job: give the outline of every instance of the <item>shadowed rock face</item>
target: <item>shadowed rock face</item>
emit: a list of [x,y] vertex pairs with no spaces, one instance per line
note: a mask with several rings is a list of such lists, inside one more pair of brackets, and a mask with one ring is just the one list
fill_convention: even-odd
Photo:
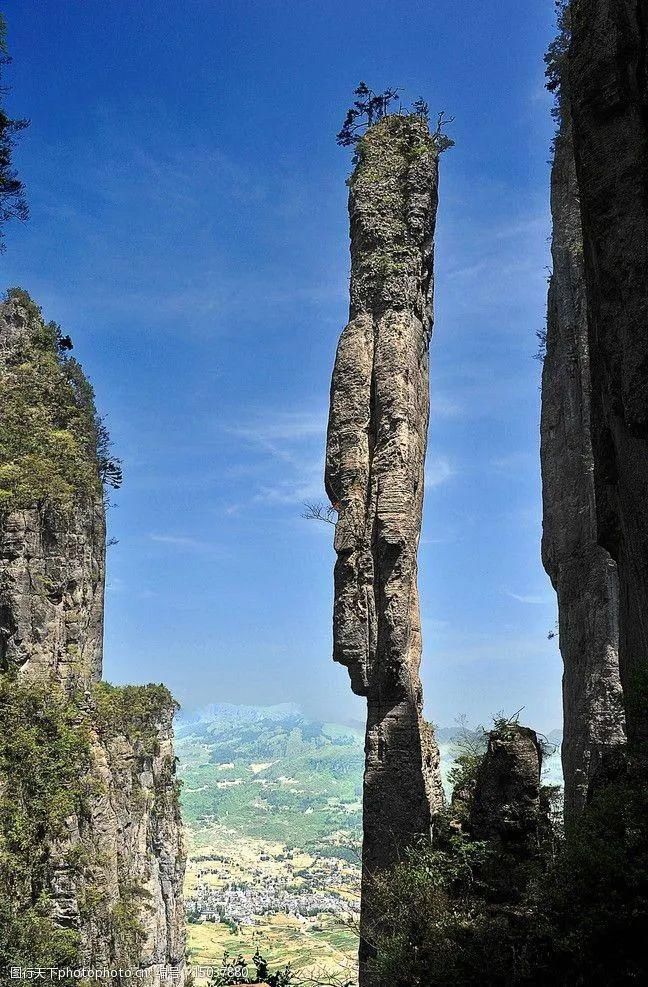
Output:
[[371,875],[395,863],[402,849],[420,836],[429,838],[433,816],[442,803],[438,750],[431,727],[423,720],[420,678],[421,634],[417,579],[417,554],[421,524],[429,403],[428,351],[432,325],[433,238],[437,203],[438,159],[426,123],[418,117],[389,116],[370,128],[358,146],[358,160],[350,182],[351,257],[350,320],[340,339],[332,378],[325,479],[327,494],[339,513],[335,537],[334,659],[347,667],[353,691],[367,697],[366,765],[364,787],[362,984],[371,982],[365,966],[371,923]]
[[605,549],[597,544],[596,504],[590,424],[590,379],[588,334],[580,214],[567,96],[564,85],[561,97],[561,127],[556,139],[551,186],[553,271],[548,294],[547,347],[542,380],[541,449],[543,492],[543,562],[557,593],[559,613],[559,641],[564,664],[563,687],[564,722],[562,756],[565,791],[565,817],[569,821],[584,807],[592,784],[600,782],[610,760],[614,760],[624,743],[624,712],[618,664],[618,585],[616,564]]
[[477,775],[470,816],[470,828],[473,839],[487,841],[526,858],[532,856],[537,850],[542,814],[540,794],[540,780],[542,761],[542,753],[536,734],[532,729],[511,723],[489,733],[488,747]]
[[[175,705],[167,691],[153,685],[137,692],[145,715],[109,722],[98,705],[96,685],[101,678],[102,662],[106,534],[104,501],[94,427],[92,392],[80,370],[62,362],[51,327],[45,325],[37,307],[24,293],[0,304],[0,676],[31,685],[46,683],[53,690],[63,690],[78,705],[78,731],[87,733],[88,765],[83,781],[87,794],[82,811],[67,818],[64,834],[43,833],[43,849],[48,854],[47,884],[35,889],[48,897],[56,925],[79,934],[79,965],[132,967],[149,970],[151,985],[161,984],[167,965],[183,975],[185,940],[182,888],[185,862],[175,769],[172,723]],[[111,694],[116,711],[122,694],[117,688]],[[26,860],[21,872],[29,874],[30,860]]]
[[619,580],[619,665],[625,700],[628,737],[635,751],[648,751],[648,331],[648,110],[647,51],[648,12],[645,4],[627,0],[574,0],[572,7],[572,38],[569,56],[569,87],[573,122],[574,148],[581,205],[592,389],[591,417],[598,538],[617,563]]

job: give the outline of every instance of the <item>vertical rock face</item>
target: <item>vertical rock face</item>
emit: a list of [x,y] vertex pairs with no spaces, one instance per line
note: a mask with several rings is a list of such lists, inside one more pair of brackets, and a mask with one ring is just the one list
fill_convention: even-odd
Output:
[[[71,686],[98,681],[101,676],[102,658],[105,524],[103,500],[99,499],[66,512],[58,512],[53,507],[33,508],[8,512],[3,519],[0,546],[0,669],[20,668],[23,674],[36,677],[53,672],[58,680]],[[41,587],[41,593],[34,595],[34,586]]]
[[[175,770],[172,721],[176,705],[163,687],[130,687],[124,690],[101,685],[96,701],[90,701],[85,710],[90,724],[91,788],[83,814],[70,818],[65,836],[55,844],[53,878],[55,913],[59,925],[80,931],[79,963],[86,966],[134,967],[147,972],[147,983],[160,984],[172,969],[181,975],[184,966],[185,936],[182,891],[185,861]],[[82,847],[89,865],[80,872],[68,863],[75,847]],[[134,712],[141,703],[146,711],[146,721]]]
[[[48,477],[67,495],[74,468],[73,457],[90,455],[87,447],[66,427],[65,409],[49,408],[30,416],[24,405],[35,402],[37,389],[50,369],[56,387],[65,384],[51,357],[41,318],[16,298],[5,303],[0,313],[0,389],[5,410],[1,421],[3,451],[0,479],[0,671],[18,669],[27,676],[40,677],[51,674],[69,685],[99,681],[102,665],[105,552],[105,515],[103,494],[96,464],[78,471],[85,492],[82,501],[71,496],[63,507],[45,499],[35,504],[58,449],[67,444],[69,473]],[[32,427],[32,445],[24,449],[22,432]],[[40,360],[32,360],[35,347]]]
[[542,818],[540,787],[542,753],[535,731],[514,723],[509,723],[490,732],[487,751],[478,771],[470,816],[470,829],[474,839],[486,841],[524,859],[532,858],[537,851]]
[[565,790],[565,815],[568,822],[585,806],[590,788],[624,744],[624,712],[618,664],[618,585],[616,565],[605,548],[597,543],[596,503],[590,423],[590,378],[588,333],[580,215],[568,103],[564,86],[561,97],[561,127],[556,138],[551,187],[553,272],[548,293],[547,342],[542,381],[541,456],[543,490],[543,562],[558,596],[560,648],[564,663],[563,690],[564,725],[562,755]]
[[[54,324],[45,325],[37,305],[17,289],[0,306],[0,680],[3,723],[11,723],[10,704],[15,702],[27,734],[33,726],[25,709],[45,721],[51,715],[51,727],[35,727],[43,755],[34,761],[43,780],[34,809],[45,820],[29,853],[12,843],[12,831],[1,831],[6,812],[0,812],[0,847],[8,884],[0,873],[0,918],[9,915],[17,934],[6,948],[17,950],[32,917],[36,897],[46,903],[43,921],[52,921],[52,938],[70,933],[79,966],[107,965],[146,969],[153,985],[161,982],[164,966],[183,974],[185,943],[182,886],[185,862],[175,769],[172,723],[175,705],[168,691],[160,686],[114,688],[101,682],[106,535],[102,472],[102,433],[91,389],[77,362],[65,356],[69,343]],[[12,757],[19,751],[20,733],[15,745],[0,745],[0,804],[5,791],[28,808],[33,794]],[[76,752],[85,751],[74,786],[75,794],[57,792],[51,766],[55,755],[64,759],[70,715]],[[58,817],[59,795],[73,807],[62,822]],[[67,722],[53,716],[56,709],[66,710]]]
[[429,402],[428,351],[432,325],[433,240],[437,202],[438,155],[425,122],[416,116],[388,116],[370,128],[357,147],[357,164],[350,180],[351,260],[350,321],[341,335],[333,372],[326,458],[326,490],[339,515],[335,535],[334,659],[347,667],[353,691],[368,698],[363,819],[363,933],[361,945],[361,982],[370,983],[366,965],[372,920],[371,875],[395,863],[402,849],[422,835],[429,838],[433,816],[442,803],[438,749],[430,725],[423,720],[420,677],[421,635],[417,579],[417,554],[421,524]]
[[635,751],[648,749],[648,332],[648,30],[647,4],[624,0],[575,0],[572,4],[572,36],[568,66],[576,167],[581,205],[592,389],[591,429],[594,461],[598,539],[617,562],[619,581],[619,664],[625,700],[628,737]]

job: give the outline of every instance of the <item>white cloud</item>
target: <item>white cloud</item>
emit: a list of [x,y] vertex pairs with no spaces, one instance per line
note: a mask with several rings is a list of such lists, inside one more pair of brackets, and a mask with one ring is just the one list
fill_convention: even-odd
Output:
[[280,410],[260,413],[246,423],[225,428],[226,432],[243,440],[261,455],[256,469],[257,481],[248,503],[282,505],[299,504],[305,501],[324,499],[323,472],[323,462],[326,427],[326,413],[320,409]]
[[150,540],[157,543],[170,545],[175,547],[202,550],[211,547],[206,543],[190,537],[168,534],[161,534],[151,533],[149,536]]
[[452,418],[460,416],[464,410],[455,398],[446,393],[440,392],[435,392],[433,389],[431,397],[431,418]]
[[242,426],[227,426],[226,431],[269,449],[273,451],[278,443],[284,442],[289,443],[311,439],[316,436],[324,438],[326,426],[326,414],[322,411],[312,411],[281,411],[259,414],[258,418]]
[[547,597],[539,594],[517,594],[506,590],[506,595],[520,603],[534,605],[542,605],[548,603]]
[[526,478],[532,470],[535,474],[539,468],[539,457],[536,449],[525,451],[513,451],[509,454],[493,458],[490,462],[491,469],[496,473],[515,479],[522,477]]
[[449,480],[455,476],[456,472],[446,457],[441,456],[437,456],[428,461],[425,471],[425,484],[428,489],[436,488]]
[[315,461],[301,466],[290,479],[281,480],[275,484],[261,485],[255,499],[257,501],[272,502],[282,504],[303,503],[307,501],[325,500],[323,477],[324,473],[323,460],[321,456]]

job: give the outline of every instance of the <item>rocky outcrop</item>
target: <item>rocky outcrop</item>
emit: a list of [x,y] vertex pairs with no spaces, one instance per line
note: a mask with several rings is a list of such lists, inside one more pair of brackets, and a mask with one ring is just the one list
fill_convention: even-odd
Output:
[[[185,943],[182,885],[185,865],[172,733],[175,703],[162,686],[115,688],[101,682],[106,535],[102,476],[107,462],[106,434],[95,410],[92,391],[78,364],[68,356],[70,342],[53,323],[45,324],[39,310],[26,293],[16,288],[0,306],[0,660],[1,702],[15,705],[25,729],[14,744],[0,744],[0,803],[5,792],[26,805],[18,824],[25,828],[31,798],[41,823],[28,848],[0,829],[7,888],[0,874],[0,913],[10,915],[16,939],[0,940],[11,963],[33,921],[52,923],[52,942],[65,943],[67,951],[46,954],[50,966],[61,955],[68,964],[72,942],[76,965],[121,967],[148,971],[147,983],[158,984],[172,971],[176,980],[183,978]],[[29,750],[39,779],[33,790],[19,769],[20,736],[30,737],[29,709],[42,720],[35,735],[43,754]],[[67,791],[57,792],[54,763],[65,764],[67,744],[71,743],[80,762],[77,776],[67,780]],[[35,900],[44,904],[43,918],[34,919]],[[61,803],[71,807],[63,820],[59,819]],[[28,957],[38,966],[38,955]]]
[[[89,792],[83,814],[69,818],[66,835],[53,846],[52,890],[57,924],[80,932],[79,960],[82,965],[140,969],[146,973],[146,983],[161,984],[173,971],[180,976],[184,967],[185,939],[182,889],[185,861],[175,768],[172,724],[175,706],[167,690],[155,686],[120,689],[103,685],[86,700],[85,711],[90,728],[91,767],[87,780]],[[82,851],[87,864],[81,870],[69,861],[75,860],[75,848]],[[145,720],[136,712],[140,705],[146,714]]]
[[40,677],[51,674],[70,687],[98,681],[102,674],[105,521],[103,499],[95,498],[82,506],[76,505],[65,511],[46,505],[7,512],[3,517],[0,541],[0,670],[17,668],[26,676]]
[[[102,665],[105,558],[105,513],[103,493],[94,454],[66,428],[66,408],[59,392],[67,386],[67,400],[74,403],[73,381],[67,382],[55,359],[56,334],[54,327],[45,327],[36,306],[26,297],[16,296],[3,304],[0,313],[0,390],[3,398],[0,480],[0,671],[19,669],[23,675],[38,677],[49,674],[71,686],[99,681]],[[68,495],[64,483],[72,478],[61,476],[52,460],[67,442],[70,458],[79,455],[89,461],[89,469],[78,470],[84,497],[66,496],[64,504],[44,494],[47,481]],[[48,399],[43,392],[40,409],[38,389],[48,383],[52,391]],[[31,430],[26,445],[24,431]]]
[[548,294],[547,337],[542,379],[541,448],[543,507],[542,558],[558,597],[560,648],[564,664],[562,757],[565,791],[565,818],[569,823],[587,803],[588,794],[622,750],[625,740],[623,703],[618,664],[618,584],[616,563],[597,541],[596,502],[590,422],[590,383],[589,348],[580,215],[567,94],[563,83],[560,99],[560,130],[556,137],[551,186],[553,271]]
[[648,759],[648,333],[648,41],[647,5],[629,0],[572,0],[572,37],[567,68],[573,123],[573,139],[581,209],[591,377],[591,419],[598,540],[617,563],[619,582],[619,665],[625,700],[628,737],[633,753]]
[[542,751],[535,732],[514,722],[509,722],[500,725],[489,733],[487,750],[477,772],[470,813],[469,828],[473,839],[489,842],[494,847],[525,860],[532,859],[537,852],[542,827],[543,809],[540,792],[540,782],[542,762]]
[[423,720],[420,677],[421,635],[417,577],[417,554],[421,524],[429,403],[428,351],[432,327],[433,239],[437,204],[438,153],[425,122],[421,117],[392,115],[371,126],[357,147],[356,167],[350,179],[351,261],[350,318],[339,342],[332,379],[325,473],[326,492],[337,511],[333,659],[347,667],[353,691],[367,697],[366,761],[363,808],[363,872],[360,974],[363,986],[372,982],[366,963],[371,953],[372,876],[395,863],[404,848],[420,837],[430,838],[433,816],[442,804],[438,750],[431,726]]

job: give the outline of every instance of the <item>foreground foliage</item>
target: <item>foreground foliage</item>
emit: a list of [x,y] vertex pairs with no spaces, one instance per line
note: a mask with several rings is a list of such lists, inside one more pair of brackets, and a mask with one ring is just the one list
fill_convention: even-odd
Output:
[[[125,738],[133,752],[131,769],[136,775],[150,759],[159,753],[157,731],[160,720],[174,711],[174,700],[162,685],[116,687],[102,682],[87,692],[80,689],[69,696],[53,682],[25,682],[15,675],[0,675],[0,982],[10,966],[72,968],[79,964],[79,931],[57,925],[53,887],[55,870],[64,866],[75,888],[81,919],[104,925],[116,958],[125,957],[135,966],[145,933],[141,919],[151,896],[144,886],[119,866],[119,898],[114,902],[107,893],[104,871],[106,861],[98,857],[92,837],[85,838],[95,800],[105,794],[105,786],[95,768],[97,751],[110,760],[110,739]],[[159,799],[173,798],[177,807],[177,785],[158,793]]]
[[48,891],[51,880],[51,851],[53,841],[63,835],[66,817],[82,811],[87,791],[87,772],[90,762],[89,736],[78,704],[50,685],[25,684],[4,675],[0,680],[0,968],[10,965],[43,966],[65,966],[75,962],[78,940],[76,932],[57,928],[52,919],[52,903]]
[[546,984],[592,987],[643,983],[646,975],[645,934],[648,924],[648,788],[627,777],[622,777],[594,795],[578,823],[564,835],[552,829],[541,843],[537,859],[529,861],[523,879],[503,850],[473,841],[447,817],[440,820],[435,847],[412,847],[406,860],[376,882],[384,921],[376,932],[376,973],[394,987],[470,987],[486,984],[496,987],[539,987]]

